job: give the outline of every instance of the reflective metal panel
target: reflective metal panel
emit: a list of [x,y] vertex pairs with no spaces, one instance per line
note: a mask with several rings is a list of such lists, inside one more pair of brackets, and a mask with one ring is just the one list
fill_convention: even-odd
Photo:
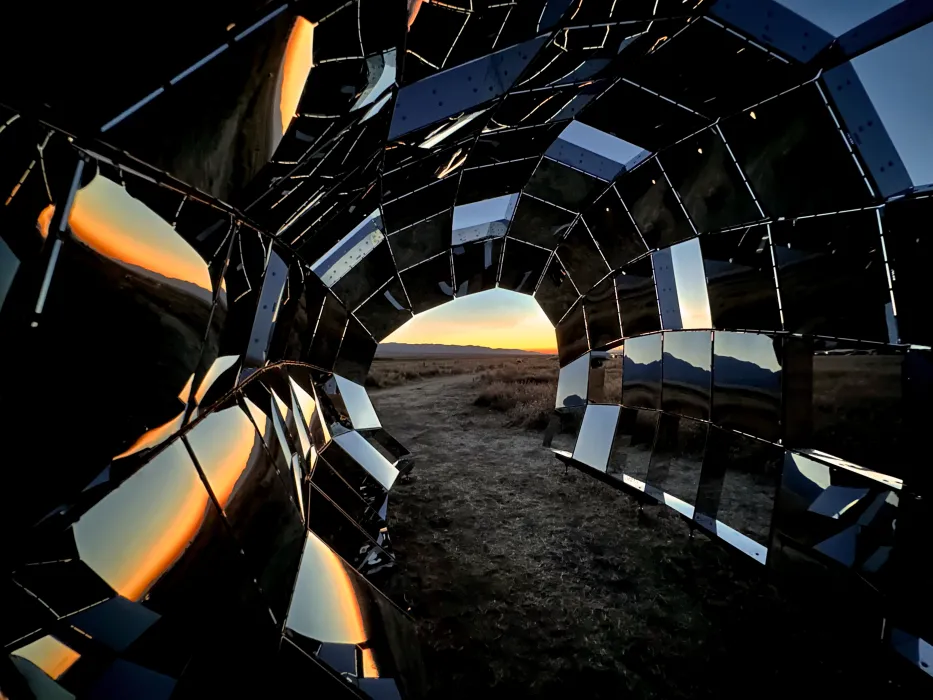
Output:
[[901,200],[885,204],[883,211],[884,235],[891,268],[894,297],[897,307],[898,341],[933,347],[933,324],[923,301],[927,282],[927,271],[933,258],[930,236],[916,235],[933,213],[933,198],[912,200]]
[[632,216],[642,236],[649,248],[666,247],[691,236],[695,233],[666,177],[656,159],[652,159],[634,170],[623,174],[616,183],[616,187]]
[[799,219],[793,222],[776,222],[770,226],[785,326],[786,331],[891,342],[885,306],[890,302],[878,217],[873,210],[827,217]]
[[883,583],[894,541],[894,531],[902,486],[900,480],[834,460],[824,460],[788,451],[786,455],[776,507],[770,556],[774,566],[787,571],[803,571],[830,566],[840,566],[852,569],[859,576],[875,583]]
[[566,408],[553,412],[544,436],[543,446],[549,448],[554,452],[562,454],[568,458],[572,455],[585,411],[585,406],[577,406],[570,408]]
[[583,303],[577,303],[556,327],[556,332],[560,365],[563,366],[576,359],[588,350],[585,313]]
[[557,391],[556,408],[561,408],[584,405],[587,403],[587,392],[590,363],[590,354],[585,354],[560,369]]
[[604,181],[545,157],[541,160],[524,191],[536,197],[574,211],[578,211],[605,185]]
[[699,237],[707,285],[711,322],[715,328],[730,329],[782,330],[776,282],[772,259],[768,226],[760,226]]
[[501,240],[487,240],[456,246],[452,248],[455,278],[458,296],[487,290],[495,287],[501,259],[501,255],[504,247]]
[[643,484],[647,478],[649,465],[658,425],[659,412],[622,407],[620,412],[607,469],[609,475],[621,480],[625,477],[632,478]]
[[[298,639],[317,642],[355,645],[358,652],[349,658],[367,658],[377,677],[394,679],[399,687],[416,695],[421,695],[424,681],[418,648],[413,628],[403,614],[313,533],[308,533],[295,586],[296,590],[286,621],[286,631]],[[360,676],[367,676],[367,671],[337,667],[337,671],[355,671]],[[326,654],[320,653],[321,659],[327,659]]]
[[714,338],[712,421],[723,427],[747,433],[776,442],[781,438],[782,365],[782,340],[763,334],[716,332]]
[[356,461],[370,476],[387,490],[391,487],[398,475],[397,469],[390,463],[355,430],[334,436],[334,442],[342,448],[348,457]]
[[622,388],[623,348],[620,344],[607,351],[594,351],[590,353],[590,368],[587,395],[588,401],[598,403],[605,403],[616,404],[621,402]]
[[583,218],[602,254],[612,269],[617,269],[648,251],[647,247],[614,186],[610,188],[583,212]]
[[536,300],[552,324],[556,325],[577,299],[579,295],[573,282],[560,260],[558,254],[551,258],[534,295]]
[[412,312],[416,314],[431,308],[451,299],[454,295],[451,276],[451,262],[449,253],[443,253],[427,261],[409,269],[401,273],[400,277],[411,303]]
[[717,130],[713,127],[674,146],[659,157],[668,176],[696,229],[700,232],[712,231],[760,219],[761,215],[744,181]]
[[651,258],[647,257],[625,267],[616,278],[617,292],[623,335],[627,337],[661,329],[658,299]]
[[550,252],[521,242],[511,238],[506,240],[503,253],[502,264],[499,276],[499,287],[527,294],[532,294],[551,257]]
[[385,337],[412,318],[412,313],[408,306],[408,297],[397,275],[391,279],[387,285],[378,291],[354,311],[354,315],[377,341],[381,341]]
[[657,433],[651,456],[646,482],[646,491],[663,501],[663,494],[669,494],[691,505],[695,503],[699,487],[702,463],[705,451],[709,427],[707,423],[660,413]]
[[712,349],[712,334],[708,331],[664,332],[662,375],[663,373],[662,407],[665,411],[697,419],[709,420],[710,412]]
[[329,370],[333,369],[348,320],[348,311],[342,304],[329,294],[325,299],[308,353],[308,361],[322,369]]
[[871,203],[870,193],[817,85],[810,83],[721,122],[721,130],[754,192],[766,213],[773,216],[786,216],[843,210]]
[[595,349],[605,347],[615,342],[622,336],[614,281],[610,276],[588,292],[584,298],[584,305],[586,316],[590,347]]
[[600,254],[599,250],[585,223],[582,219],[578,219],[568,230],[566,236],[561,240],[556,249],[558,255],[574,282],[577,289],[585,293],[595,284],[606,277],[611,272]]
[[[783,448],[730,431],[711,427],[703,460],[695,517],[697,523],[763,563],[766,557],[765,550],[769,544],[773,510],[784,456]],[[723,538],[724,525],[751,540],[759,546],[741,546],[741,540]]]
[[626,339],[625,343],[622,390],[622,399],[625,406],[657,409],[661,408],[662,344],[662,333]]
[[620,409],[619,406],[591,404],[586,407],[582,424],[573,451],[573,459],[600,471],[606,471]]
[[574,220],[574,214],[570,212],[536,198],[523,195],[519,200],[509,232],[509,236],[541,246],[549,249],[553,249],[561,237],[568,229]]
[[395,262],[400,270],[404,270],[443,252],[450,247],[450,238],[452,222],[452,215],[451,210],[446,210],[423,221],[414,224],[390,234],[388,240]]

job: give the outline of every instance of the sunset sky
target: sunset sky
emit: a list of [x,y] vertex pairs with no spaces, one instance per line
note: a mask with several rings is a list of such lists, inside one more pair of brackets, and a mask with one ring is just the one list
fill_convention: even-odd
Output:
[[384,342],[415,343],[433,343],[453,345],[476,345],[499,348],[537,350],[556,352],[556,339],[553,327],[535,300],[530,296],[502,289],[493,289],[457,299],[420,314],[386,338]]

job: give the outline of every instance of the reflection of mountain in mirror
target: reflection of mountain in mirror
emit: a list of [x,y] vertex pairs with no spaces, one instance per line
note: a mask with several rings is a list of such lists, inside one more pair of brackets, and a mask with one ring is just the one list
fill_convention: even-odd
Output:
[[716,332],[714,339],[714,368],[713,423],[768,439],[777,440],[781,434],[780,416],[782,397],[781,379],[782,370],[778,354],[781,348],[781,340],[762,334],[726,332]]

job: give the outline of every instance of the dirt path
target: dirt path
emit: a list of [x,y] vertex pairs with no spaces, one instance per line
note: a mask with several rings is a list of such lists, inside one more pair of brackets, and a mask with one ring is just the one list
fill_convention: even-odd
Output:
[[477,389],[470,374],[441,378],[370,392],[384,426],[418,456],[412,480],[397,485],[390,513],[393,542],[426,642],[426,661],[436,698],[516,697],[647,698],[722,698],[794,693],[862,691],[884,678],[872,678],[865,659],[840,645],[840,629],[824,617],[815,622],[814,610],[780,599],[752,565],[742,566],[733,556],[703,538],[690,539],[685,525],[658,508],[639,513],[634,502],[606,485],[560,465],[541,444],[539,433],[502,427],[502,415],[472,406]]

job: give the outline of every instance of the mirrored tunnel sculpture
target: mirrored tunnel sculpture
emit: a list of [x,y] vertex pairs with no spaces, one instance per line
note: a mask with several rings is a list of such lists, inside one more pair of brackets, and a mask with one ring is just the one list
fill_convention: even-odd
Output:
[[[925,2],[809,3],[787,0],[620,3],[585,0],[265,2],[184,6],[171,0],[134,25],[91,8],[64,13],[34,2],[0,27],[4,79],[0,85],[0,323],[6,441],[25,455],[9,463],[1,483],[3,697],[278,697],[301,687],[321,697],[422,698],[429,689],[391,537],[393,490],[414,467],[416,456],[387,430],[365,387],[378,344],[417,314],[492,288],[532,296],[555,329],[557,390],[542,450],[646,505],[665,505],[697,531],[780,577],[806,579],[828,599],[843,585],[877,613],[885,653],[906,673],[933,675],[933,613],[928,549],[933,483],[926,465],[933,385],[933,318],[928,309],[933,182],[930,129],[933,10]],[[35,51],[37,25],[44,45],[76,47],[71,52]]]

